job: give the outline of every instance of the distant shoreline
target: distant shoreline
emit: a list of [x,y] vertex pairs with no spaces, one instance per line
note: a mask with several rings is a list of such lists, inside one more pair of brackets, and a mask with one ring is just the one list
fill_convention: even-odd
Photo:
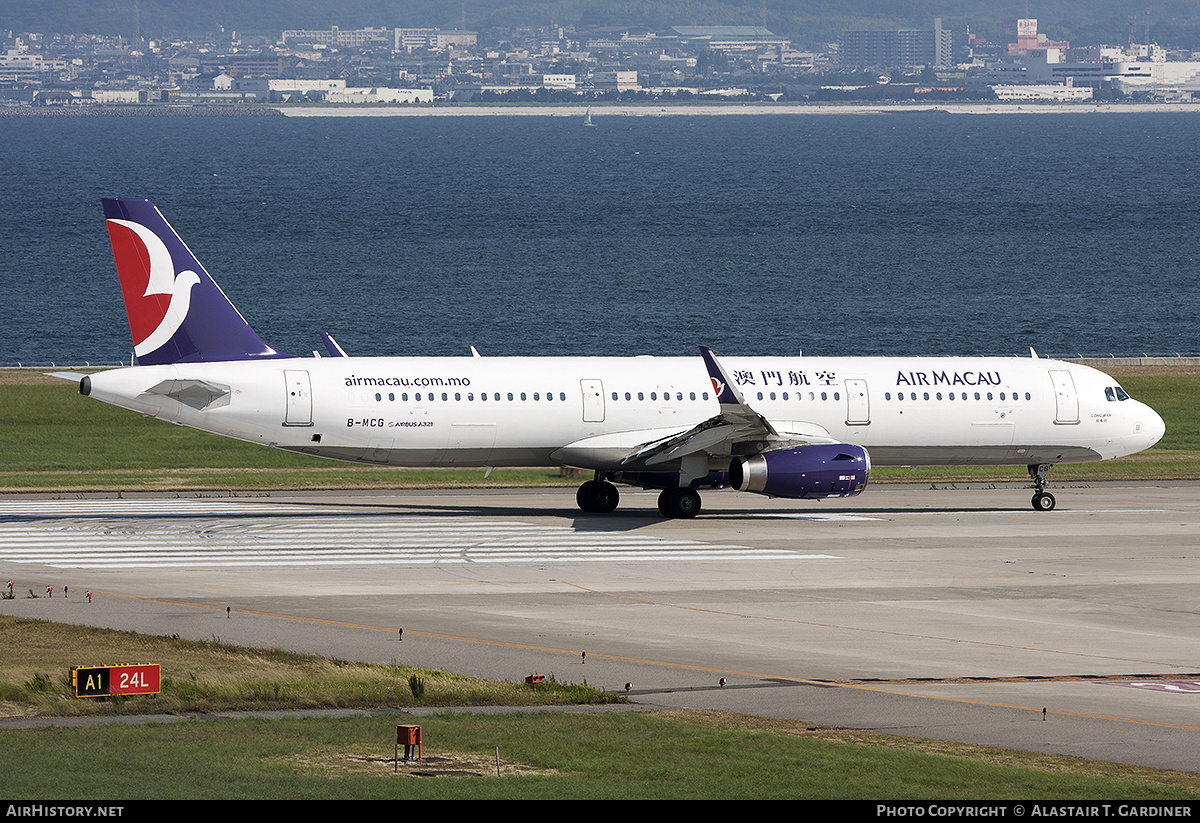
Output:
[[54,118],[124,116],[285,117],[466,117],[525,116],[583,118],[589,107],[594,119],[617,116],[628,117],[759,115],[849,115],[956,114],[963,115],[1141,113],[1200,113],[1200,103],[934,103],[874,104],[722,103],[584,104],[546,105],[531,104],[495,105],[468,104],[381,106],[275,106],[257,104],[215,105],[104,104],[52,107],[0,106],[0,117]]
[[1200,112],[1200,103],[1158,104],[1118,103],[1089,104],[1071,103],[952,103],[930,104],[814,104],[726,103],[719,104],[657,103],[638,105],[603,104],[591,105],[515,105],[407,106],[362,108],[324,107],[280,107],[275,110],[289,117],[369,117],[414,116],[551,116],[583,118],[589,107],[594,119],[612,116],[645,117],[690,115],[697,116],[748,115],[916,114],[920,113],[981,114],[1141,113],[1160,112]]

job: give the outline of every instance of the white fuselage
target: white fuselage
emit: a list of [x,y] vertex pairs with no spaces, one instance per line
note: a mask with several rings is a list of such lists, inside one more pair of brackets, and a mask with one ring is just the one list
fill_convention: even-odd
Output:
[[[373,358],[337,357],[140,366],[90,375],[90,396],[158,418],[255,443],[341,460],[393,466],[539,466],[563,464],[614,471],[641,445],[690,429],[720,412],[701,357],[491,358]],[[1137,452],[1155,444],[1164,433],[1164,422],[1151,408],[1126,396],[1113,378],[1086,366],[1035,358],[986,358],[722,357],[744,401],[783,435],[829,438],[866,447],[875,465],[958,464],[1033,464],[1103,460]],[[731,444],[717,444],[708,453],[711,469],[727,469]]]

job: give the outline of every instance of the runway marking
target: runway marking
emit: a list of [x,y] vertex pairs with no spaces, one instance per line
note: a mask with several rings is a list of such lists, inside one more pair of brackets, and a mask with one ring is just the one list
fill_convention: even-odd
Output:
[[[706,672],[714,674],[742,676],[764,680],[777,680],[800,684],[863,691],[931,700],[1041,713],[1043,708],[974,699],[925,694],[854,683],[842,683],[784,675],[768,674],[598,653],[591,653],[591,659],[644,664],[679,670]],[[411,637],[421,637],[568,655],[578,657],[579,651],[508,642],[424,632],[409,629],[405,632]],[[1141,725],[1200,732],[1200,727],[1116,716],[1058,710],[1047,710],[1048,715],[1104,720]],[[390,634],[396,632],[394,628],[240,609],[235,609],[233,613],[383,632]],[[220,607],[156,598],[151,598],[96,591],[98,595],[217,611],[224,611]]]
[[576,530],[567,526],[484,519],[468,515],[437,517],[300,505],[228,502],[216,500],[111,501],[29,501],[0,503],[0,560],[81,569],[163,568],[310,567],[388,564],[392,565],[512,563],[781,559],[827,559],[833,556],[653,536],[622,531]]
[[877,521],[885,518],[843,513],[821,513],[817,514],[795,513],[758,513],[750,516],[768,519],[788,519],[825,522]]
[[1200,694],[1200,681],[1192,680],[1162,680],[1158,681],[1136,680],[1112,682],[1113,685],[1150,690],[1170,692],[1180,694]]

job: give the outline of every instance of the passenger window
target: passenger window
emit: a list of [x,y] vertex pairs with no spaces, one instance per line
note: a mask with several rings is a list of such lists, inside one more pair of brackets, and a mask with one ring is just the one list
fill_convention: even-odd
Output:
[[380,393],[376,393],[375,396],[376,402],[381,401],[381,395]]

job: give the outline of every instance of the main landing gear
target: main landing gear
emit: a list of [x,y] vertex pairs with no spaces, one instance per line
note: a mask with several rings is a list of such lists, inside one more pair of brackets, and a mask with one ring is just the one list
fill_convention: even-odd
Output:
[[1032,508],[1037,511],[1050,511],[1054,509],[1056,501],[1053,495],[1045,490],[1046,478],[1053,464],[1034,464],[1028,466],[1028,471],[1033,481],[1035,492],[1032,498]]
[[615,510],[619,503],[619,491],[615,485],[605,480],[595,479],[584,482],[577,490],[577,502],[580,509],[585,512],[596,513],[609,513]]
[[[597,478],[583,483],[577,490],[577,504],[582,511],[592,513],[610,513],[619,506],[619,491],[614,484],[597,475]],[[698,492],[689,488],[673,487],[662,490],[658,499],[658,507],[663,516],[672,519],[688,519],[696,517],[701,508],[701,499]]]
[[688,519],[696,517],[701,508],[701,499],[699,493],[692,489],[681,487],[665,488],[660,494],[658,500],[658,507],[664,517],[675,519]]

